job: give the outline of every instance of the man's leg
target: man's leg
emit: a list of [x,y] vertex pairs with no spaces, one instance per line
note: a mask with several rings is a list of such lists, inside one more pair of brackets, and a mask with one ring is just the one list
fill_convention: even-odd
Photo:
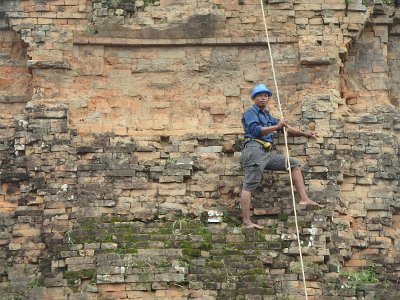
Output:
[[243,222],[243,227],[248,228],[264,229],[263,228],[263,227],[257,224],[253,223],[250,219],[250,213],[251,197],[251,193],[250,191],[242,190],[241,195],[241,206]]
[[299,166],[296,166],[292,168],[292,180],[297,192],[298,192],[300,199],[300,200],[299,204],[308,205],[316,205],[320,207],[324,207],[323,206],[311,200],[307,195],[305,189],[303,177],[301,173],[301,170]]

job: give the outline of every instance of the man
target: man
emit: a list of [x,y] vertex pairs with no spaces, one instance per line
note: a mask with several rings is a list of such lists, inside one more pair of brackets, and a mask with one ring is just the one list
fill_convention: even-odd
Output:
[[[243,227],[250,228],[263,229],[263,227],[252,222],[250,218],[250,214],[251,196],[261,182],[262,174],[265,169],[272,170],[287,170],[286,157],[272,150],[274,131],[283,131],[284,125],[287,129],[288,134],[295,136],[303,136],[314,139],[318,137],[317,133],[312,131],[304,132],[290,126],[289,127],[287,118],[279,119],[272,117],[266,108],[272,93],[264,84],[258,84],[251,90],[251,95],[254,105],[243,114],[242,122],[244,130],[245,144],[241,157],[241,163],[244,169],[244,176],[243,187],[241,195],[241,205],[243,221]],[[294,158],[290,158],[290,164],[292,172],[292,181],[299,195],[300,201],[299,203],[303,205],[320,205],[313,201],[307,196],[300,167],[299,161]]]

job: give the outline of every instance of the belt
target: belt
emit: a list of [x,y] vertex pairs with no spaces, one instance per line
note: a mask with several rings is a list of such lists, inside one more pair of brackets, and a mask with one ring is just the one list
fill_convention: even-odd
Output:
[[273,144],[269,142],[258,139],[250,138],[246,138],[245,141],[245,148],[250,142],[254,141],[258,143],[262,146],[265,151],[271,151],[272,149]]

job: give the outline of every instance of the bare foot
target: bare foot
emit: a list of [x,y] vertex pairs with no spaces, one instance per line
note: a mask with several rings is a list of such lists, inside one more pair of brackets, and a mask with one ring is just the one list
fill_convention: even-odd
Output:
[[243,224],[243,228],[246,228],[251,229],[253,228],[258,229],[262,230],[260,229],[264,229],[264,227],[254,223],[250,222],[251,223],[247,223]]
[[310,199],[305,199],[307,200],[301,200],[299,203],[300,205],[311,206],[311,205],[321,207],[319,208],[324,208],[325,206],[326,205],[322,205],[315,202]]

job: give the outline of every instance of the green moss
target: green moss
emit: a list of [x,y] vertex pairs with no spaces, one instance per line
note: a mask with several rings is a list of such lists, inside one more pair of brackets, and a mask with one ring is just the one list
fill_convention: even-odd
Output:
[[240,218],[236,216],[235,216],[230,213],[226,211],[224,211],[222,218],[223,222],[227,223],[227,224],[235,226],[235,227],[240,226],[241,226],[242,222]]
[[[321,271],[320,266],[316,263],[308,261],[304,261],[303,263],[304,269],[305,272],[313,274],[318,276],[322,276],[323,272]],[[302,272],[301,265],[301,263],[299,262],[292,262],[290,265],[289,271],[293,273],[298,273]]]
[[236,249],[228,248],[229,249],[224,249],[222,252],[223,255],[241,255],[242,253],[241,251]]
[[133,247],[131,248],[126,248],[108,249],[107,248],[106,253],[113,253],[121,255],[128,254],[137,254],[138,252],[137,248]]
[[266,242],[267,241],[264,233],[260,231],[257,230],[256,232],[256,236],[258,241]]
[[68,280],[72,280],[74,281],[81,278],[87,279],[91,279],[95,276],[96,270],[92,269],[83,269],[85,270],[75,271],[67,271],[64,273],[64,277],[68,282]]
[[260,275],[265,274],[265,272],[263,268],[253,268],[249,270],[249,274],[254,275]]
[[102,222],[94,218],[88,218],[86,219],[85,219],[79,223],[79,229],[84,230],[93,230],[97,229],[96,223],[97,224]]
[[182,252],[183,255],[194,257],[200,257],[201,255],[201,250],[197,249],[183,249]]
[[192,249],[192,246],[190,242],[188,241],[181,241],[180,244],[180,248],[185,249]]
[[156,267],[163,268],[171,267],[171,264],[173,264],[169,261],[159,261],[161,262],[156,262],[155,265]]
[[267,234],[276,234],[277,230],[277,228],[275,224],[271,224],[273,225],[269,225],[265,230]]
[[200,222],[194,222],[191,226],[193,229],[195,235],[201,235],[203,238],[203,243],[200,247],[200,249],[205,250],[207,251],[212,249],[212,238],[211,234],[206,226]]
[[288,220],[289,214],[283,213],[282,213],[278,215],[278,219],[282,221],[286,221],[285,222]]
[[261,290],[261,294],[264,295],[275,295],[275,290],[272,288],[262,288]]
[[173,233],[172,227],[170,226],[168,227],[160,228],[159,233],[160,234],[165,234],[169,235]]
[[207,267],[212,268],[222,268],[226,267],[224,261],[220,260],[222,261],[211,261],[207,263]]
[[358,271],[350,271],[342,272],[341,275],[344,279],[346,282],[346,286],[350,287],[359,288],[362,284],[371,283],[378,283],[379,281],[376,271],[374,267],[367,267],[369,268]]
[[41,275],[35,278],[34,279],[28,286],[28,288],[33,289],[31,288],[43,287],[44,285],[44,277]]
[[78,292],[80,283],[80,279],[89,279],[90,281],[94,281],[96,272],[94,269],[84,269],[86,270],[74,271],[67,271],[64,273],[64,277],[67,281],[67,285],[71,288],[73,292]]
[[168,241],[164,241],[164,248],[172,248],[173,243],[172,242],[171,240],[166,240]]
[[110,223],[122,222],[126,221],[125,220],[123,217],[114,215],[115,216],[112,216],[110,221],[112,222]]

